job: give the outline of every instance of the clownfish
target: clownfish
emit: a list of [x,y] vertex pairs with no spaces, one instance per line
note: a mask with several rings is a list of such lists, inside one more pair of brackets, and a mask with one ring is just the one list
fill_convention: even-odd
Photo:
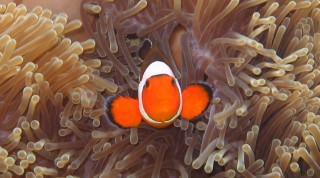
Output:
[[175,77],[167,59],[157,46],[150,48],[146,53],[141,68],[141,73],[142,77],[138,87],[138,98],[136,99],[129,97],[117,95],[108,98],[107,101],[108,115],[112,122],[123,128],[127,128],[138,127],[143,120],[155,128],[163,128],[168,126],[173,123],[176,118],[181,115],[182,118],[189,120],[193,119],[201,115],[208,107],[212,98],[212,91],[211,87],[204,83],[194,83],[189,85],[182,91],[178,81]]

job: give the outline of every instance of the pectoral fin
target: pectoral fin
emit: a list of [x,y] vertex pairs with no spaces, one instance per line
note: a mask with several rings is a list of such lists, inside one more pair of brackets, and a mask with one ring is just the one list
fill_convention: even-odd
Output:
[[193,119],[200,115],[206,110],[209,105],[212,98],[212,92],[213,94],[211,87],[204,83],[196,83],[188,86],[183,90],[182,95],[182,109],[181,116],[186,119],[189,120]]
[[135,99],[128,97],[118,96],[109,97],[107,101],[108,113],[112,122],[119,126],[123,128],[127,128],[138,127],[142,120],[142,115],[140,114],[138,101]]

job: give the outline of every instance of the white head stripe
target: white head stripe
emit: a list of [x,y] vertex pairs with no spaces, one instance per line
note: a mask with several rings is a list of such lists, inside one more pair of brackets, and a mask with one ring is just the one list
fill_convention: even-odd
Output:
[[174,78],[176,82],[178,88],[180,99],[180,105],[178,110],[175,116],[171,119],[167,121],[164,122],[168,123],[171,122],[177,117],[180,115],[182,108],[182,98],[181,89],[179,84],[172,71],[168,65],[163,62],[159,61],[154,61],[156,62],[151,63],[146,69],[141,80],[139,84],[138,91],[138,99],[140,112],[143,117],[147,120],[152,123],[156,123],[160,124],[161,122],[153,120],[153,119],[149,117],[145,110],[143,106],[142,98],[142,94],[143,88],[145,84],[147,79],[153,76],[158,75],[165,74],[170,76]]
[[166,74],[174,78],[176,78],[175,77],[172,71],[168,65],[163,62],[159,61],[154,61],[156,62],[151,63],[146,69],[143,75],[142,80],[146,80],[151,77],[155,75]]

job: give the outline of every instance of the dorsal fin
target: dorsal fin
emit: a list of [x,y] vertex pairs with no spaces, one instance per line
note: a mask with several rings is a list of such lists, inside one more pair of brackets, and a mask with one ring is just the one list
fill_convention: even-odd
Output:
[[149,50],[150,50],[152,46],[152,42],[148,39],[143,39],[142,43],[139,48],[138,53],[138,55],[142,60],[145,59],[146,55],[147,55]]
[[170,62],[163,52],[162,52],[157,44],[153,44],[148,40],[146,40],[141,47],[139,51],[139,55],[142,60],[143,58],[143,62],[141,68],[141,76],[143,75],[146,69],[149,65],[155,61],[160,61],[165,63],[171,68],[172,66]]

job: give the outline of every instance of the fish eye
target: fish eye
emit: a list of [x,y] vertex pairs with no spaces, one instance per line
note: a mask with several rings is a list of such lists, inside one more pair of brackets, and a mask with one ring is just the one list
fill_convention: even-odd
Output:
[[150,81],[146,80],[144,87],[147,88],[149,87],[149,82]]
[[171,82],[174,87],[176,84],[175,79],[172,79]]

